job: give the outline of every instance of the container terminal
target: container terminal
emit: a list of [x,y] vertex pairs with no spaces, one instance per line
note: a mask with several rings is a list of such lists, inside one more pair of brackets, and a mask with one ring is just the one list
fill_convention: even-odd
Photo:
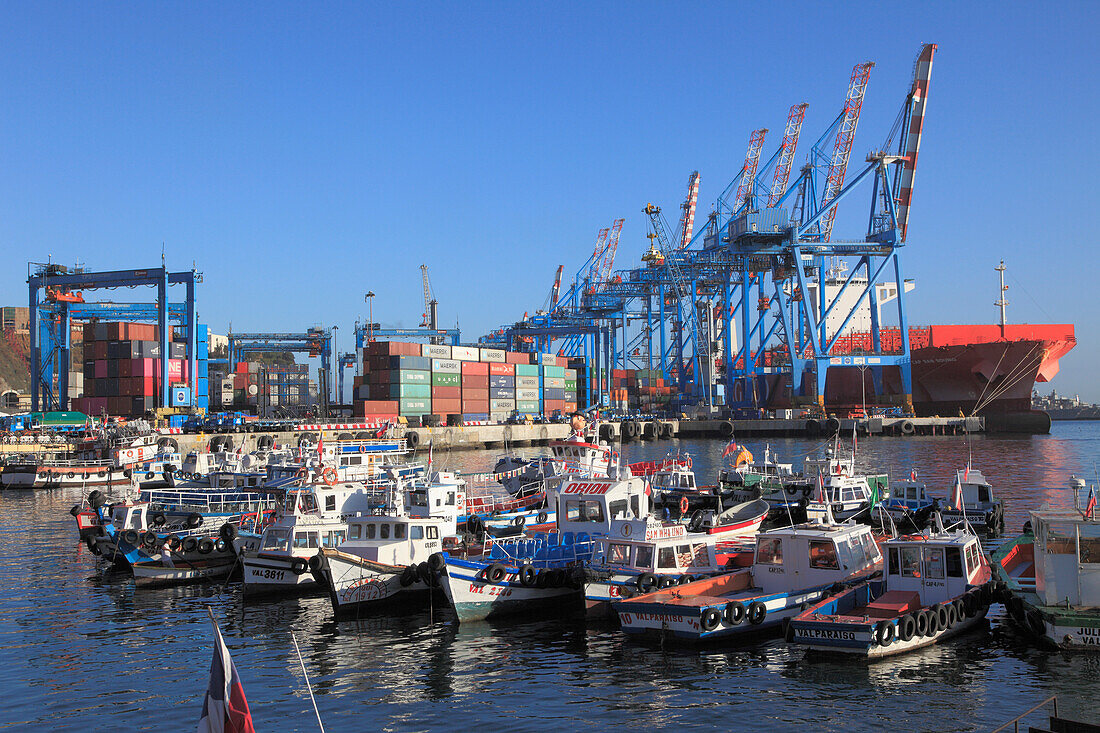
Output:
[[[427,266],[421,265],[425,309],[419,328],[393,329],[374,322],[372,291],[365,294],[371,316],[354,327],[355,350],[338,351],[335,327],[314,326],[286,332],[233,332],[220,337],[195,318],[201,272],[158,268],[106,271],[50,263],[30,265],[27,308],[4,308],[5,348],[30,374],[24,402],[16,389],[4,394],[3,412],[76,413],[93,420],[145,417],[170,430],[287,432],[303,425],[349,425],[364,431],[383,423],[400,424],[417,437],[456,446],[553,439],[573,412],[599,413],[609,439],[661,439],[680,435],[827,434],[849,425],[866,434],[904,435],[970,431],[1048,432],[1051,418],[1031,405],[1033,384],[1054,378],[1060,360],[1076,343],[1072,324],[1012,324],[1007,319],[1003,262],[996,324],[910,326],[906,302],[917,284],[905,277],[904,264],[914,184],[936,45],[921,47],[895,123],[863,161],[850,159],[874,63],[855,65],[837,115],[812,143],[804,166],[794,169],[808,103],[793,103],[771,156],[764,159],[769,129],[752,130],[744,164],[718,196],[701,226],[694,226],[702,176],[692,171],[675,228],[655,203],[640,207],[648,242],[636,266],[615,270],[625,217],[598,231],[592,254],[567,282],[560,265],[543,306],[470,342],[456,329],[440,329]],[[857,234],[833,233],[838,206],[856,206],[869,201],[866,230]],[[156,287],[152,303],[92,302],[92,291]],[[294,356],[317,359],[316,379]],[[354,369],[347,400],[345,370]]]

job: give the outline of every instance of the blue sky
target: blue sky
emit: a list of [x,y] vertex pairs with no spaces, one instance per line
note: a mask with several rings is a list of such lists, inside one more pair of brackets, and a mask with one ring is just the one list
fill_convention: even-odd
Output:
[[[216,330],[299,330],[314,324],[339,325],[340,346],[349,347],[354,319],[367,316],[362,294],[375,291],[375,318],[388,325],[416,326],[422,309],[419,264],[428,264],[443,324],[459,323],[466,341],[543,304],[558,263],[574,273],[589,255],[598,229],[625,216],[617,267],[635,266],[646,245],[642,206],[650,200],[675,213],[691,169],[701,170],[700,217],[741,166],[750,130],[770,127],[765,159],[778,143],[789,105],[809,102],[799,160],[841,107],[851,67],[862,60],[875,60],[852,164],[883,141],[908,88],[913,60],[922,41],[938,43],[906,255],[906,274],[919,282],[908,303],[912,323],[993,322],[997,260],[1008,263],[1012,322],[1075,322],[1079,344],[1052,387],[1100,401],[1093,366],[1100,358],[1093,236],[1087,234],[1097,150],[1098,3],[871,3],[604,3],[231,4],[153,3],[7,3],[0,33],[0,237],[9,266],[0,271],[0,301],[25,304],[25,260],[79,261],[96,270],[157,265],[163,243],[170,269],[201,269],[200,314]],[[864,228],[869,191],[845,203],[834,236],[858,236]]]

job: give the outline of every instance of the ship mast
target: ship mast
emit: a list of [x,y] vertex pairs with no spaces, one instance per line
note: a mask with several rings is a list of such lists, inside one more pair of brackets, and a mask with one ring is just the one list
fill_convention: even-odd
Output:
[[999,273],[1000,283],[999,299],[993,304],[999,307],[1000,311],[1000,325],[1002,338],[1005,338],[1006,316],[1006,307],[1009,303],[1005,298],[1005,293],[1009,287],[1005,285],[1004,278],[1004,273],[1006,269],[1003,259],[995,269]]

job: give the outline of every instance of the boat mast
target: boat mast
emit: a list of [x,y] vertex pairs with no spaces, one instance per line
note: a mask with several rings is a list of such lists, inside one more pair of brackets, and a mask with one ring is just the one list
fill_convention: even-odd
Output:
[[1005,284],[1004,279],[1004,273],[1006,269],[1003,258],[995,269],[999,274],[1000,285],[999,288],[999,299],[993,304],[999,307],[1000,311],[1000,325],[1002,338],[1005,338],[1006,316],[1006,307],[1009,303],[1005,298],[1005,293],[1008,288]]

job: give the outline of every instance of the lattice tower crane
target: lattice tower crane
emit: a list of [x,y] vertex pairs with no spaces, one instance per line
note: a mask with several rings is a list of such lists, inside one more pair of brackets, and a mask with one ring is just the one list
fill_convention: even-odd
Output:
[[423,263],[420,267],[422,275],[423,289],[424,311],[422,315],[421,327],[436,328],[435,319],[435,310],[437,303],[432,294],[427,266]]
[[698,196],[700,177],[699,171],[694,171],[689,175],[687,197],[681,207],[682,213],[678,228],[679,236],[680,234],[678,249],[685,249],[691,241]]
[[803,122],[808,103],[791,105],[789,112],[779,156],[773,175],[767,206],[769,208],[776,206],[786,191]]
[[621,218],[614,221],[609,233],[603,255],[599,262],[596,272],[596,279],[593,286],[597,289],[608,283],[614,262],[618,243],[622,228],[625,220]]
[[895,176],[896,211],[901,243],[906,239],[915,169],[918,157],[933,60],[937,48],[937,44],[925,44],[919,53],[914,68],[913,81],[908,103],[909,113],[904,142],[904,160]]
[[[842,189],[863,101],[873,62],[867,62],[853,67],[843,113],[843,118],[837,130],[821,200],[822,206],[836,197]],[[837,207],[829,208],[822,221],[822,242],[829,242]]]
[[734,210],[740,209],[753,195],[753,190],[761,152],[768,128],[762,128],[752,132],[746,157],[734,205]]

